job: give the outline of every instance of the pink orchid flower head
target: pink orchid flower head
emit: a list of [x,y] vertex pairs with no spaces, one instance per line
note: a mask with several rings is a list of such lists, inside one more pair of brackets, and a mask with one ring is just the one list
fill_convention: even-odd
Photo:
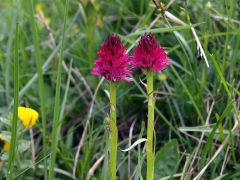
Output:
[[117,35],[113,34],[111,34],[107,39],[101,46],[99,51],[98,52],[98,59],[95,60],[94,65],[95,65],[91,72],[94,75],[98,76],[103,77],[108,80],[115,82],[124,81],[130,82],[131,78],[127,77],[131,74],[131,71],[129,67],[129,58],[126,52],[126,50],[120,39]]
[[130,59],[131,59],[131,65],[135,68],[146,69],[150,70],[154,72],[161,71],[167,66],[171,64],[172,63],[168,60],[167,55],[165,51],[160,45],[157,41],[155,36],[151,34],[144,34],[141,38],[139,43],[137,47],[135,49]]

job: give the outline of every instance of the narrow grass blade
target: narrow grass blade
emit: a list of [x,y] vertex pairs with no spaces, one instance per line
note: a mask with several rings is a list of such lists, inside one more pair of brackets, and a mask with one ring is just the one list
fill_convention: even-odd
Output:
[[12,21],[9,25],[10,25],[9,29],[12,29],[9,32],[7,47],[6,54],[7,54],[7,58],[5,72],[5,84],[6,92],[5,90],[6,96],[6,102],[8,106],[10,102],[10,78],[9,80],[10,74],[10,64],[12,56],[11,49],[13,43],[14,33],[14,27],[16,23],[16,19],[17,13],[15,12],[12,13],[13,16]]
[[60,56],[58,64],[57,79],[56,90],[54,108],[54,113],[52,130],[51,139],[52,137],[51,154],[52,152],[50,159],[49,178],[50,179],[54,179],[54,168],[56,159],[57,147],[58,139],[59,127],[58,120],[59,122],[60,110],[60,105],[61,107],[60,98],[61,81],[62,65],[63,59],[64,43],[66,27],[67,16],[68,10],[68,4],[69,4],[68,0],[66,0],[65,3],[65,11],[64,16],[63,29],[61,43]]
[[200,25],[200,22],[199,24],[189,25],[176,26],[172,27],[161,28],[157,28],[144,30],[140,30],[136,32],[129,34],[128,37],[132,36],[136,36],[141,35],[145,33],[154,33],[152,34],[160,33],[169,32],[182,30],[189,29],[196,26]]
[[67,100],[68,92],[69,92],[70,82],[72,70],[72,61],[74,60],[71,60],[68,74],[68,78],[67,80],[66,87],[63,99],[60,113],[60,117],[59,119],[61,120],[59,126],[61,126],[64,115],[64,112]]
[[[41,53],[39,44],[39,35],[37,27],[35,22],[34,15],[33,0],[30,0],[30,20],[32,28],[33,34],[33,38],[35,50],[35,56],[37,68],[38,78],[38,84],[40,100],[40,104],[41,110],[40,109],[41,115],[42,125],[43,143],[43,150],[44,158],[47,154],[46,149],[47,151],[46,134],[46,122],[45,103],[45,91],[43,73],[42,68]],[[44,159],[45,173],[44,172],[45,178],[46,180],[47,178],[47,163],[46,159]]]
[[184,180],[185,176],[186,173],[191,160],[191,157],[189,156],[187,156],[186,159],[183,169],[182,175],[180,180]]
[[19,28],[19,24],[17,22],[16,24],[15,40],[14,59],[14,104],[13,117],[11,127],[11,133],[10,150],[8,164],[8,169],[7,180],[11,180],[13,175],[13,170],[15,160],[17,141],[17,124],[18,118],[19,94],[19,63],[18,50],[19,36],[18,32]]

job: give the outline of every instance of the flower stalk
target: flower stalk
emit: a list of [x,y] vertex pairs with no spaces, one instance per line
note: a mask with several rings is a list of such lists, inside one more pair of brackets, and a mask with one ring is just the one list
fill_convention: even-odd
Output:
[[153,138],[154,120],[154,105],[153,86],[153,72],[151,71],[147,71],[147,85],[148,103],[148,117],[147,136],[147,180],[153,180],[154,174],[154,160],[153,143]]
[[166,66],[172,65],[171,64],[167,57],[167,54],[161,46],[157,41],[155,36],[151,34],[145,34],[143,35],[142,35],[138,45],[135,49],[132,56],[131,57],[131,64],[134,68],[138,68],[143,69],[144,72],[146,72],[147,82],[148,105],[148,115],[147,138],[147,175],[146,179],[149,180],[153,180],[154,178],[154,155],[153,147],[154,113],[154,106],[155,106],[153,86],[153,75],[157,72],[164,70]]
[[117,153],[117,149],[118,133],[116,121],[116,84],[113,82],[109,82],[110,84],[110,158],[109,160],[110,164],[109,169],[110,167],[110,179],[112,180],[116,180],[116,169]]

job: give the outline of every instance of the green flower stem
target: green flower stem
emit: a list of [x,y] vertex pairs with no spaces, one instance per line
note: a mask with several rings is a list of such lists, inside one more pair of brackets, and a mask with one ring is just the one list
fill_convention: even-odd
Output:
[[153,86],[153,72],[149,70],[147,73],[147,85],[148,103],[148,117],[147,136],[147,178],[145,179],[149,180],[153,180],[154,174],[154,161],[153,142],[153,138],[154,120],[154,105]]
[[110,82],[110,161],[109,159],[110,165],[110,180],[116,180],[116,166],[117,154],[117,150],[118,132],[116,122],[116,85],[114,82]]

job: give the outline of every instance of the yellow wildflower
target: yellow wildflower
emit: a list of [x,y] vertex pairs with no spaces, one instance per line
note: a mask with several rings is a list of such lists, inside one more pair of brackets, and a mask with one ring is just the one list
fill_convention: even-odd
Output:
[[35,7],[35,9],[37,13],[41,13],[44,12],[44,5],[40,3],[38,3]]
[[164,81],[168,78],[167,77],[165,73],[164,75],[163,73],[159,75],[159,80]]
[[0,134],[0,140],[4,142],[3,149],[3,151],[8,152],[10,148],[10,142],[6,141],[6,139],[2,136],[4,135]]
[[35,125],[39,116],[38,112],[33,109],[24,107],[18,107],[18,116],[20,120],[21,120],[24,127],[27,128],[28,128]]

